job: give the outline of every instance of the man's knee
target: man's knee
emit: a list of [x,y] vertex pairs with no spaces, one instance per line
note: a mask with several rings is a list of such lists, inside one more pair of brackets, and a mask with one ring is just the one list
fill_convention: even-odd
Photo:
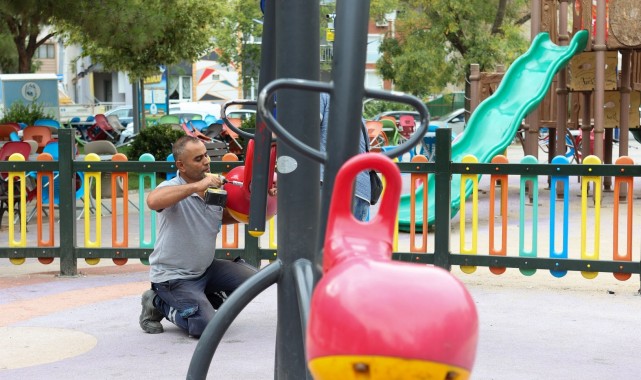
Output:
[[216,312],[212,306],[208,303],[205,305],[197,305],[193,313],[185,318],[187,319],[188,323],[188,332],[190,336],[196,337],[200,337],[207,325],[213,318]]
[[259,271],[258,270],[258,269],[252,265],[248,263],[243,259],[240,257],[238,257],[233,260],[233,262],[240,265],[244,268],[246,269],[245,277],[249,277]]
[[194,306],[189,306],[178,311],[181,318],[187,319],[190,318],[195,314],[198,312],[199,308],[197,304],[192,305]]
[[188,318],[188,331],[189,335],[197,338],[201,336],[208,324],[214,316],[206,316],[201,313],[198,313]]

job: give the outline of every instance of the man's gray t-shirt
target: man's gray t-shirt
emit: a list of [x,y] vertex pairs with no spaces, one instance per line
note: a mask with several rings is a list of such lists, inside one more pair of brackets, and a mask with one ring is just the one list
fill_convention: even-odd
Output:
[[[194,193],[181,201],[157,213],[158,234],[153,251],[149,258],[150,266],[150,280],[154,283],[159,283],[174,279],[187,279],[200,277],[214,260],[216,237],[221,227],[222,217],[222,210],[220,206],[207,205],[204,200]],[[187,184],[179,175],[161,183],[157,187]]]

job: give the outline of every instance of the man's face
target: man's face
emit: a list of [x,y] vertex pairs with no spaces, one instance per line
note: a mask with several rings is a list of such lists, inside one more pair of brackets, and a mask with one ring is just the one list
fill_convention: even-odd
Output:
[[186,182],[190,183],[199,181],[204,178],[206,174],[210,172],[210,160],[206,153],[207,153],[205,145],[201,142],[188,142],[184,151],[180,158],[176,163],[181,175]]

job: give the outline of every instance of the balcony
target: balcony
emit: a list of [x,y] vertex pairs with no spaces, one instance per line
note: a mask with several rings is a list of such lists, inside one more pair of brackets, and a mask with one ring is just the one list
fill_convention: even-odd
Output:
[[320,61],[323,62],[331,62],[333,58],[333,46],[331,45],[321,45],[320,48]]

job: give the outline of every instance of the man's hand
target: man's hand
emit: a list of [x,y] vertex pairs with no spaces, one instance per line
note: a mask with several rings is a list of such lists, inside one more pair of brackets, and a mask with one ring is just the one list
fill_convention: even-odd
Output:
[[204,192],[209,188],[221,188],[223,184],[223,177],[218,175],[209,173],[202,180],[198,182],[199,192]]

